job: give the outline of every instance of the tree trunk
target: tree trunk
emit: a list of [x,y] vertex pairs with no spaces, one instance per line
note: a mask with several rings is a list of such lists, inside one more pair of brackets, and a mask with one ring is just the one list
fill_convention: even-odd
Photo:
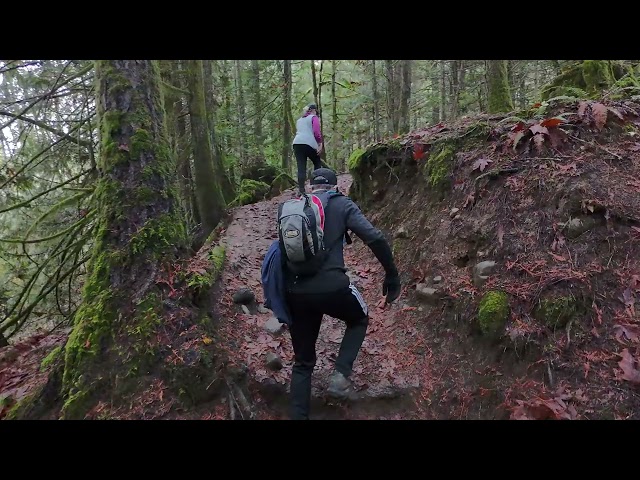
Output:
[[220,139],[216,134],[216,125],[217,111],[215,103],[215,91],[213,83],[213,69],[212,60],[202,60],[203,70],[203,83],[206,114],[214,172],[215,175],[221,188],[225,205],[232,201],[235,197],[235,189],[228,175],[224,166],[224,154]]
[[447,119],[446,108],[446,82],[445,61],[441,59],[440,64],[440,104],[439,121],[442,122]]
[[389,135],[393,135],[396,131],[394,119],[397,108],[396,106],[395,85],[395,79],[393,61],[391,60],[385,60],[386,80],[387,120],[387,127]]
[[101,142],[99,167],[101,176],[96,187],[98,221],[90,266],[83,293],[83,303],[76,313],[73,330],[65,346],[64,369],[61,386],[65,404],[62,412],[63,418],[82,418],[100,397],[109,400],[117,387],[125,390],[133,385],[157,362],[158,352],[151,344],[163,306],[156,281],[162,266],[174,261],[187,240],[183,219],[179,214],[177,198],[176,166],[169,151],[157,63],[150,60],[96,60],[97,110],[100,122]]
[[434,62],[431,68],[430,77],[432,88],[432,109],[431,122],[436,125],[440,120],[440,82],[438,68],[438,62]]
[[401,65],[402,73],[402,84],[401,99],[399,117],[400,122],[399,129],[400,133],[408,133],[410,124],[409,111],[409,106],[411,95],[412,71],[412,60],[403,60]]
[[247,152],[248,154],[247,141],[245,128],[246,126],[246,112],[243,87],[242,78],[241,60],[235,60],[235,64],[237,101],[237,129],[239,136],[239,141],[238,145],[239,149],[239,155],[241,167],[244,168],[247,164],[248,159]]
[[[324,142],[324,134],[322,117],[321,94],[321,85],[317,77],[317,72],[315,66],[315,60],[311,60],[311,69],[313,89],[314,101],[317,107],[318,117],[320,121],[320,128],[322,136]],[[323,164],[326,159],[326,141],[320,154],[320,157],[323,162]],[[322,70],[322,62],[321,66],[320,75]]]
[[375,141],[380,141],[380,126],[379,103],[379,95],[377,82],[376,67],[376,61],[372,59],[372,82],[373,98],[374,120],[374,137]]
[[343,155],[342,160],[338,160],[339,153],[338,153],[341,147],[341,134],[338,129],[337,97],[336,96],[336,60],[332,60],[331,90],[332,100],[332,125],[331,129],[332,133],[332,153],[331,157],[336,167],[343,171],[345,170],[345,160]]
[[489,60],[487,63],[487,76],[488,98],[488,113],[500,113],[512,111],[514,109],[508,80],[507,61],[503,60]]
[[251,60],[251,84],[254,121],[254,135],[256,156],[264,161],[264,141],[262,129],[262,104],[260,90],[260,68],[258,60]]
[[202,60],[188,60],[187,65],[187,83],[190,94],[189,99],[189,105],[192,141],[194,158],[195,182],[196,196],[202,224],[204,238],[216,227],[223,215],[225,204],[218,178],[214,169],[214,162],[210,140],[204,93]]
[[285,171],[289,173],[291,172],[291,154],[292,130],[293,126],[291,122],[291,97],[292,83],[291,60],[283,60],[283,84],[284,91],[283,114],[283,136],[282,159],[282,166]]

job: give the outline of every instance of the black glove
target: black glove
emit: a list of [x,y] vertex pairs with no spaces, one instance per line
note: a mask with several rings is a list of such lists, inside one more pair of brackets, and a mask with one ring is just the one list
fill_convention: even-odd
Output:
[[391,303],[398,298],[401,292],[401,285],[399,276],[397,275],[386,275],[383,284],[383,295],[386,295],[386,303]]

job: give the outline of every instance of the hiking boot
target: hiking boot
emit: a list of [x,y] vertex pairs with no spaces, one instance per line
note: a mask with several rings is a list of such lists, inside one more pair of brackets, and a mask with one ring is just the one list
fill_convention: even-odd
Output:
[[329,384],[327,390],[328,395],[334,398],[343,399],[355,399],[357,395],[350,380],[345,377],[341,372],[334,372],[329,379]]

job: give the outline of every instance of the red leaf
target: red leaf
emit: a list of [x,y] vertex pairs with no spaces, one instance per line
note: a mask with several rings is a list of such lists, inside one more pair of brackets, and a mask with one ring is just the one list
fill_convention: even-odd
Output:
[[618,364],[622,370],[624,374],[620,377],[623,379],[631,382],[640,384],[640,372],[635,366],[635,360],[629,351],[625,348],[620,355],[622,359]]
[[607,117],[608,108],[604,105],[596,102],[592,106],[592,110],[594,117],[596,127],[601,131],[606,123]]
[[511,130],[513,132],[518,132],[524,130],[526,126],[524,122],[519,122],[518,124],[514,125]]
[[541,122],[540,123],[541,126],[546,127],[555,127],[563,123],[565,123],[565,119],[558,117],[554,117],[552,118],[546,119]]
[[493,160],[489,159],[485,159],[481,158],[481,159],[476,160],[473,165],[472,171],[478,169],[480,169],[480,171],[484,171],[488,164],[493,162]]
[[543,105],[541,104],[543,103],[538,103],[540,102],[536,103],[531,107],[534,108],[538,108]]
[[408,307],[403,307],[401,310],[402,312],[407,311],[412,311],[417,310],[417,307],[406,306]]
[[416,144],[415,146],[414,144],[413,154],[413,158],[416,162],[424,157],[424,145],[422,144]]

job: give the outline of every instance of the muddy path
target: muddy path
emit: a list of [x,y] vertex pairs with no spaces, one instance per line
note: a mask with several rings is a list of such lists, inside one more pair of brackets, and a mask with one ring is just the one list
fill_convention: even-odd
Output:
[[[346,404],[330,404],[323,393],[334,363],[345,327],[341,321],[325,316],[317,344],[317,362],[313,380],[313,418],[332,418],[355,419],[376,418],[385,419],[429,418],[421,406],[432,384],[431,354],[417,325],[415,316],[423,307],[407,306],[404,292],[395,304],[383,308],[382,284],[384,273],[371,251],[354,235],[353,244],[345,246],[345,263],[352,281],[361,291],[369,307],[371,317],[366,339],[354,367],[353,381],[361,398]],[[261,264],[267,249],[277,237],[275,222],[278,203],[292,197],[293,190],[288,190],[273,199],[237,208],[222,238],[227,250],[227,262],[218,290],[214,293],[217,297],[220,340],[232,362],[245,372],[247,388],[256,412],[256,418],[286,418],[288,386],[293,359],[289,332],[271,319],[273,313],[262,307]],[[233,295],[241,288],[250,288],[257,298],[254,305],[244,306],[233,302]],[[339,188],[346,194],[351,183],[350,175],[339,176]]]

